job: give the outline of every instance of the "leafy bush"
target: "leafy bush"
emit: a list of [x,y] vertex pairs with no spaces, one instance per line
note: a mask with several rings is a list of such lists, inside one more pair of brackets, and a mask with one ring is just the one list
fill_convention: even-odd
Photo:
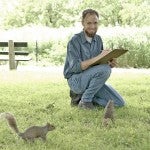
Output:
[[38,42],[37,48],[33,48],[33,44],[29,49],[32,49],[37,57],[38,62],[44,62],[47,63],[43,65],[45,65],[50,63],[52,64],[59,65],[64,63],[65,55],[66,47],[66,43],[67,42],[63,41],[58,40],[58,41],[41,42]]
[[[97,33],[101,35],[104,42],[104,47],[107,48],[122,48],[127,49],[130,51],[124,55],[123,55],[118,59],[119,67],[124,67],[145,68],[150,68],[150,49],[149,51],[150,45],[150,35],[149,28],[126,28],[118,27],[116,28],[104,28],[100,29],[105,32],[103,33]],[[49,40],[48,42],[38,42],[38,48],[37,46],[38,54],[36,51],[36,47],[35,42],[33,43],[29,43],[29,51],[34,54],[32,54],[33,56],[33,60],[37,55],[39,63],[40,62],[45,64],[44,65],[48,64],[63,65],[64,63],[65,58],[66,54],[66,50],[67,44],[73,33],[68,34],[68,32],[70,33],[70,30],[66,29],[68,30],[64,30],[65,34],[63,39],[58,36],[58,38]],[[53,35],[51,34],[49,33],[49,35]]]
[[150,49],[150,36],[144,33],[143,35],[133,35],[136,37],[130,36],[123,36],[125,35],[113,37],[113,40],[109,38],[107,39],[106,40],[106,47],[112,47],[112,40],[113,42],[113,48],[121,48],[128,49],[129,51],[129,52],[122,56],[118,59],[119,65],[121,67],[129,67],[140,68],[144,67],[145,68],[149,68],[150,66],[150,52],[149,47]]

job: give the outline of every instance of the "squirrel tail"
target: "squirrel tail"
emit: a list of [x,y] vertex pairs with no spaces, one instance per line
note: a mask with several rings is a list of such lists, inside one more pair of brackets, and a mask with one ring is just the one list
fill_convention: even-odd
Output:
[[19,130],[17,126],[16,120],[13,114],[6,112],[2,113],[0,113],[0,118],[4,118],[8,121],[7,122],[11,129],[13,129],[15,132],[16,133],[19,135],[20,134]]

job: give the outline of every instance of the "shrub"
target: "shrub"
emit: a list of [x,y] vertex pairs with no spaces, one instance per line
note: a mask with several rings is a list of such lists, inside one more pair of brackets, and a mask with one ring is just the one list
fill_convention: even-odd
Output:
[[[150,35],[149,28],[144,29],[136,28],[129,28],[129,29],[118,27],[120,28],[115,28],[115,31],[111,32],[110,29],[107,28],[105,32],[102,36],[104,43],[104,47],[107,48],[122,48],[127,49],[130,51],[124,55],[123,55],[118,59],[119,67],[124,67],[145,68],[150,68],[150,49],[149,51],[150,45]],[[38,61],[40,62],[49,63],[57,65],[63,65],[65,60],[67,43],[71,36],[71,35],[67,34],[70,36],[64,36],[64,39],[59,39],[59,35],[58,34],[58,39],[54,39],[47,42],[38,42],[38,55],[37,55],[36,50],[35,43],[29,44],[29,47],[30,51],[34,52],[35,56],[39,56],[38,57]]]

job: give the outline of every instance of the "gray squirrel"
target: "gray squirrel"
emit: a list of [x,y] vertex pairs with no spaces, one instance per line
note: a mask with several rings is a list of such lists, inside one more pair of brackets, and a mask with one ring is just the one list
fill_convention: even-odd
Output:
[[108,126],[110,123],[111,120],[114,124],[114,104],[113,100],[109,100],[106,106],[105,106],[103,119],[102,122],[103,126]]
[[49,123],[48,123],[44,126],[32,126],[28,128],[27,128],[22,134],[19,130],[17,126],[16,120],[13,114],[7,112],[1,113],[0,114],[0,118],[5,118],[7,120],[8,124],[11,128],[12,129],[14,130],[16,134],[24,140],[27,141],[27,140],[34,141],[35,138],[42,138],[43,141],[46,141],[46,136],[48,132],[54,130],[55,128],[55,126]]

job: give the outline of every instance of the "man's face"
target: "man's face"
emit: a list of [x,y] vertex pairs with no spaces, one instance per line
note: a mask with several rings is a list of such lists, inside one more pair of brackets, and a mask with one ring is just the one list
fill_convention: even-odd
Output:
[[98,17],[94,14],[87,14],[83,21],[82,20],[82,24],[84,28],[85,34],[86,32],[87,36],[92,37],[95,35],[98,29]]

